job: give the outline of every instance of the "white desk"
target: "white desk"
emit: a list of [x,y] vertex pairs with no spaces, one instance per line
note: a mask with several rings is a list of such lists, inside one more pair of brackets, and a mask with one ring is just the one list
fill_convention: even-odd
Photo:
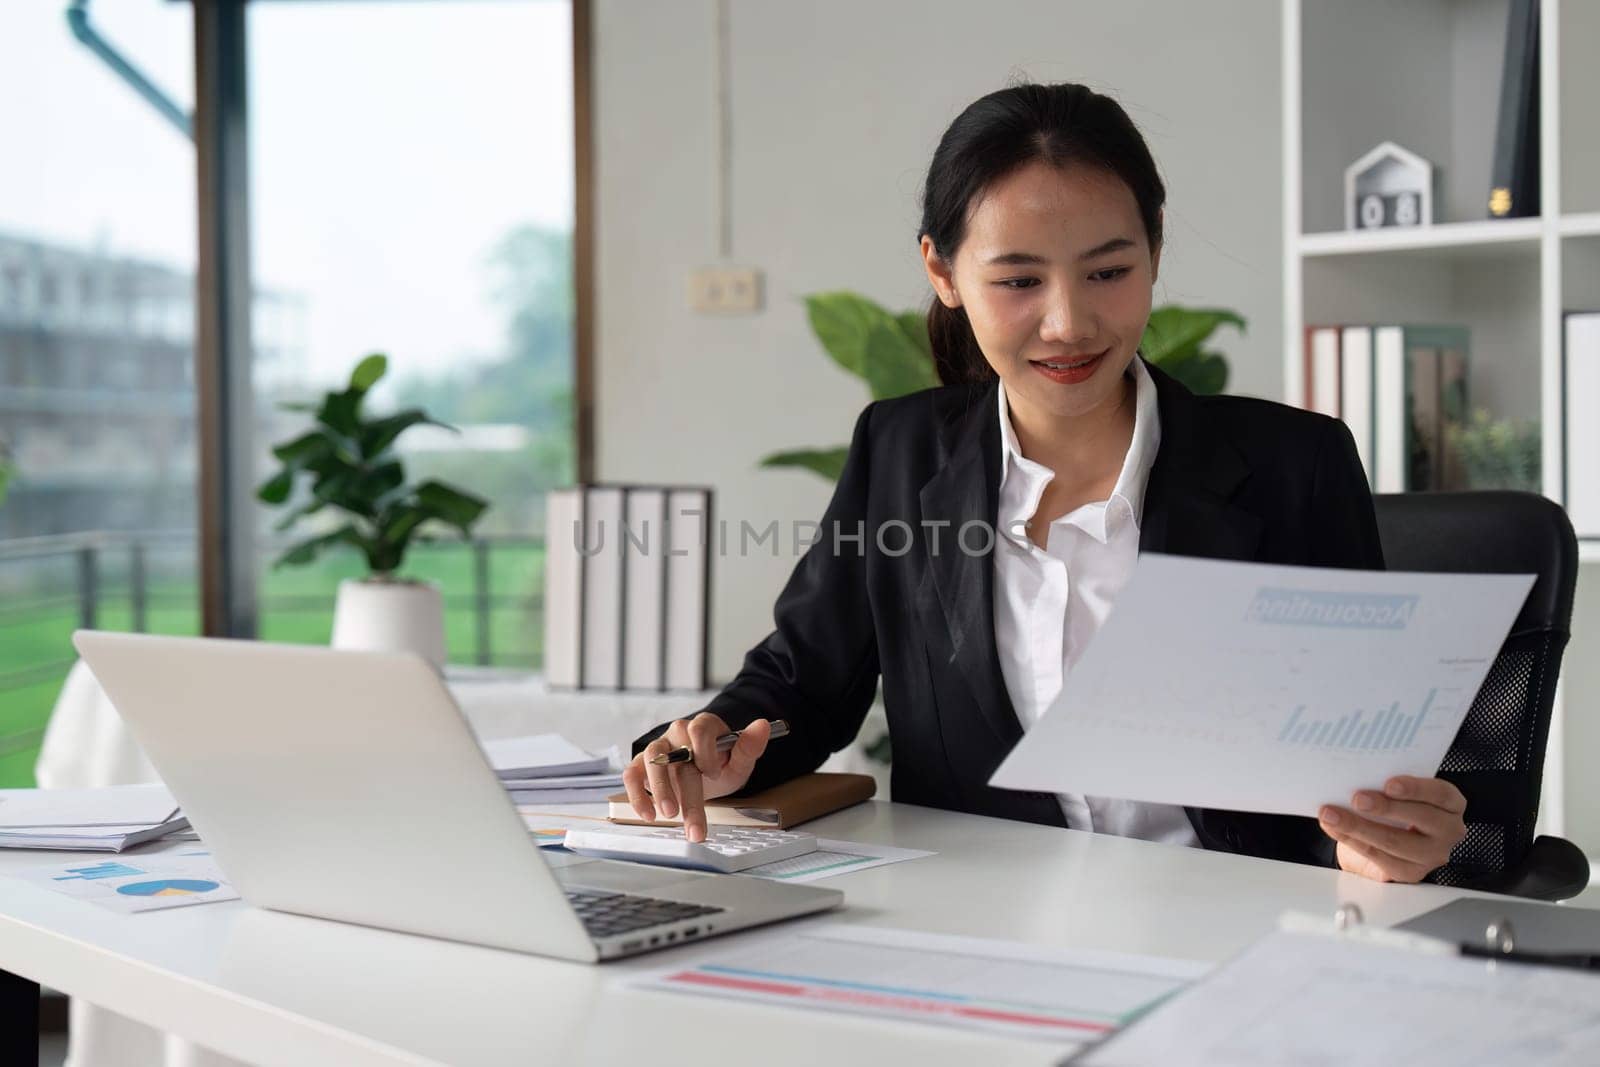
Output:
[[[532,733],[555,732],[592,751],[603,752],[615,744],[625,749],[630,741],[655,725],[703,708],[717,691],[669,693],[549,690],[539,673],[452,665],[446,669],[446,682],[479,737],[490,740]],[[82,788],[158,781],[157,774],[86,665],[81,659],[71,668],[53,711],[35,772],[39,786],[46,788]],[[887,767],[869,760],[859,742],[832,756],[823,769],[875,775],[881,791],[887,791]],[[862,735],[870,739],[883,731],[882,710],[874,707]]]
[[[628,975],[719,951],[736,940],[728,937],[606,966],[588,966],[261,911],[236,902],[123,917],[19,882],[0,882],[0,967],[247,1061],[284,1065],[620,1063],[748,1064],[756,1047],[762,1063],[1048,1064],[1059,1056],[1059,1047],[949,1029],[623,988]],[[808,826],[826,836],[939,850],[939,856],[848,874],[824,883],[846,890],[846,909],[823,919],[1022,940],[1053,946],[1104,948],[1218,961],[1267,931],[1286,907],[1328,913],[1341,901],[1356,901],[1371,922],[1396,923],[1462,894],[1441,887],[1381,885],[1339,872],[872,801]],[[66,858],[37,852],[0,854],[0,872]]]

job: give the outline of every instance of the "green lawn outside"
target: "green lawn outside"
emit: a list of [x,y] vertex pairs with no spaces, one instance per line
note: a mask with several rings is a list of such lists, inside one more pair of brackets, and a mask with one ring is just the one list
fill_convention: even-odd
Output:
[[[40,735],[74,655],[69,636],[81,624],[73,588],[50,589],[51,602],[38,610],[0,616],[0,676],[53,664],[59,666],[31,684],[0,691],[0,788],[31,786]],[[490,664],[535,667],[542,661],[542,546],[532,543],[490,544],[487,593],[496,600],[489,611]],[[338,581],[363,574],[361,560],[353,553],[328,556],[307,567],[268,570],[261,581],[260,637],[277,642],[325,644],[331,633],[333,602]],[[405,574],[437,582],[446,597],[446,645],[452,663],[478,663],[478,619],[474,599],[474,552],[460,543],[442,542],[414,547]],[[187,635],[199,632],[198,591],[194,581],[157,578],[149,583],[145,629],[155,633]],[[124,573],[100,586],[95,625],[103,630],[133,629],[129,587]]]

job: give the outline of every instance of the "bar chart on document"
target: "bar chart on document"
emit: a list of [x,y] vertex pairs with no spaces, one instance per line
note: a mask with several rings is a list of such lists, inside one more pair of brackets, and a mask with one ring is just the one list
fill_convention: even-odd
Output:
[[1304,717],[1308,705],[1297,704],[1276,736],[1280,744],[1328,749],[1371,750],[1390,750],[1408,748],[1414,743],[1430,709],[1438,696],[1438,688],[1430,688],[1418,706],[1408,714],[1398,700],[1374,713],[1364,709],[1357,709],[1336,719]]
[[1460,727],[1532,583],[1532,576],[1411,574],[1278,566],[1145,555],[1107,621],[1068,676],[1057,700],[1012,750],[990,781],[995,786],[1237,810],[1314,816],[1324,803],[1345,803],[1355,789],[1378,788],[1393,775],[1433,776]]

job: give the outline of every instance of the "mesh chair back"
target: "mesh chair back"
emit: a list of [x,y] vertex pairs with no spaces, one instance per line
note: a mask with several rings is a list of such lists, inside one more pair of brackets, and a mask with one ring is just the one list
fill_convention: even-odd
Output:
[[1578,565],[1577,542],[1564,510],[1542,496],[1514,492],[1477,492],[1380,495],[1375,500],[1380,536],[1387,566],[1390,570],[1455,573],[1533,573],[1538,578],[1441,766],[1440,776],[1455,783],[1467,798],[1467,837],[1454,849],[1450,862],[1429,879],[1447,885],[1472,885],[1519,864],[1532,844],[1556,681],[1568,637]]

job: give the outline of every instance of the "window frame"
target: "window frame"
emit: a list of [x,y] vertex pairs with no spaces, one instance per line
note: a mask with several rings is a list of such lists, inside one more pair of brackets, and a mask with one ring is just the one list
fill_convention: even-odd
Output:
[[[201,633],[212,637],[254,638],[259,626],[252,427],[250,214],[249,210],[246,0],[193,0],[196,99],[194,126],[198,180],[198,267],[196,279],[196,363],[198,471],[198,551]],[[593,300],[594,220],[592,109],[592,14],[589,0],[569,0],[572,18],[574,138],[574,452],[577,481],[592,481],[594,448]]]

